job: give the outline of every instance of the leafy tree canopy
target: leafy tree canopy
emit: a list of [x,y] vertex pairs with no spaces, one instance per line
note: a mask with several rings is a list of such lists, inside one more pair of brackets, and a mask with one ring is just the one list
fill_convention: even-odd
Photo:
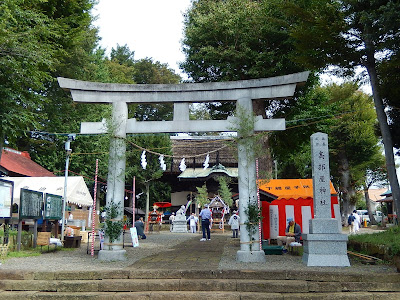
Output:
[[44,83],[50,79],[50,73],[57,61],[54,54],[59,47],[51,41],[59,35],[59,28],[52,20],[37,8],[42,1],[5,0],[0,2],[0,96],[2,103],[0,107],[0,150],[1,150],[5,136],[9,142],[15,141],[17,137],[24,135],[26,129],[40,126],[37,120],[38,115],[46,103],[46,99],[40,93],[45,87]]
[[[317,87],[298,99],[290,114],[286,116],[289,125],[285,131],[274,133],[271,143],[274,157],[279,161],[280,178],[311,178],[311,160],[310,137],[312,133],[320,131],[329,134],[330,163],[332,180],[342,197],[347,206],[345,210],[349,207],[357,189],[364,185],[368,173],[375,172],[382,168],[383,157],[376,132],[377,126],[376,115],[371,97],[359,91],[356,83],[347,83],[340,85],[332,85],[325,87]],[[344,195],[344,191],[349,194]]]
[[[296,41],[295,45],[299,52],[298,60],[311,67],[324,68],[330,65],[339,66],[345,73],[350,74],[354,73],[355,67],[360,66],[365,68],[367,72],[365,78],[369,80],[372,88],[374,102],[385,151],[386,164],[393,197],[396,204],[397,214],[400,215],[400,188],[396,172],[393,149],[394,145],[384,104],[390,102],[382,97],[389,97],[397,94],[389,92],[381,94],[385,76],[391,73],[392,69],[387,69],[381,74],[385,67],[394,67],[397,63],[391,64],[392,59],[396,63],[400,44],[399,36],[400,32],[400,3],[396,1],[377,1],[373,0],[365,1],[347,0],[343,1],[289,0],[284,10],[291,22],[291,35]],[[398,118],[392,118],[390,122],[395,122]]]
[[[179,66],[196,82],[204,82],[242,80],[271,77],[304,71],[304,68],[292,59],[294,48],[293,41],[289,34],[288,27],[283,21],[285,17],[279,6],[281,0],[271,1],[263,0],[259,1],[245,0],[196,0],[186,14],[184,24],[183,51],[187,59]],[[235,111],[234,103],[207,103],[206,105],[212,119],[224,119]],[[265,102],[255,109],[258,115],[265,115]]]

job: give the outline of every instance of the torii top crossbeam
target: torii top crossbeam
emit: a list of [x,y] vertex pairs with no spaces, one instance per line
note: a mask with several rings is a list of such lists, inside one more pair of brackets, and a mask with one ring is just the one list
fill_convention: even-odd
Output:
[[[127,120],[126,133],[178,132],[190,132],[212,132],[231,131],[232,120],[213,120],[211,124],[209,120],[189,120],[189,103],[224,101],[236,101],[240,99],[277,99],[293,96],[297,84],[303,83],[307,80],[309,72],[303,72],[294,74],[269,78],[238,81],[226,82],[200,83],[168,84],[120,84],[89,82],[58,77],[59,86],[70,91],[74,101],[89,103],[166,103],[174,103],[174,114],[173,121],[149,121],[139,122],[134,119]],[[259,116],[255,124],[254,131],[273,130],[285,130],[285,119],[263,119]],[[81,133],[103,133],[107,131],[105,122],[84,122],[81,128]]]
[[82,81],[59,77],[58,82],[63,89],[70,90],[74,101],[80,102],[103,103],[123,102],[128,103],[150,103],[195,102],[234,101],[241,98],[246,97],[253,99],[267,99],[288,97],[293,95],[297,84],[305,82],[307,80],[309,72],[303,72],[282,76],[260,79],[225,82],[197,83],[171,84],[124,84],[102,83]]

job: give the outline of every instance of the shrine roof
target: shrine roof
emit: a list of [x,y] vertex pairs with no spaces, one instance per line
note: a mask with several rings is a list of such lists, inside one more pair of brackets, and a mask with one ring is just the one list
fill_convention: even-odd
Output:
[[225,168],[224,166],[220,165],[213,166],[215,167],[205,169],[203,168],[188,168],[181,173],[178,177],[180,179],[195,179],[193,178],[205,179],[211,176],[211,175],[220,174],[224,174],[230,177],[238,178],[238,169],[236,168]]
[[22,152],[8,148],[4,148],[2,154],[0,162],[0,166],[7,172],[9,176],[17,176],[40,177],[51,177],[55,176],[53,173],[47,170],[38,164],[31,160],[30,155],[26,152]]
[[175,137],[171,137],[172,148],[172,152],[174,156],[172,168],[172,172],[182,173],[179,169],[179,165],[183,157],[185,157],[185,162],[188,170],[194,168],[199,169],[199,173],[204,168],[203,164],[205,161],[207,154],[209,154],[209,169],[221,163],[226,168],[237,168],[238,163],[237,160],[237,149],[233,141],[223,137],[209,137],[187,137],[183,138]]

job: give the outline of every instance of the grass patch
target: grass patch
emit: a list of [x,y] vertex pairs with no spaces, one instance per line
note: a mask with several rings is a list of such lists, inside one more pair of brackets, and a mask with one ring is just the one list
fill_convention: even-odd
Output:
[[390,247],[393,255],[400,253],[400,227],[396,226],[389,229],[383,232],[376,233],[370,234],[364,234],[350,235],[348,240],[350,240],[362,243],[368,243],[374,245],[384,245]]
[[[8,232],[9,236],[17,236],[18,232],[18,230],[14,229],[10,229]],[[21,234],[22,236],[27,235],[32,235],[32,232],[24,231],[22,231]],[[0,237],[3,237],[4,235],[4,228],[1,228],[0,233]]]
[[8,258],[20,258],[24,257],[39,256],[41,255],[41,253],[35,250],[24,250],[22,251],[14,251],[8,252],[7,257]]
[[32,248],[28,250],[12,251],[8,251],[6,259],[13,258],[33,257],[42,255],[44,253],[59,251],[71,252],[76,250],[76,248],[71,248],[55,247],[55,245],[50,245],[50,247],[44,246],[42,248],[39,246],[35,248]]

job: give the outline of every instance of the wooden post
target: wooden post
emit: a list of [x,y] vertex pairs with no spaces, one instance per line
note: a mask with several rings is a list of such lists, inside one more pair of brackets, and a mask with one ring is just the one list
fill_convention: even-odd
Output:
[[19,219],[18,226],[17,241],[17,251],[20,251],[21,247],[21,243],[22,227],[22,221],[23,220]]

